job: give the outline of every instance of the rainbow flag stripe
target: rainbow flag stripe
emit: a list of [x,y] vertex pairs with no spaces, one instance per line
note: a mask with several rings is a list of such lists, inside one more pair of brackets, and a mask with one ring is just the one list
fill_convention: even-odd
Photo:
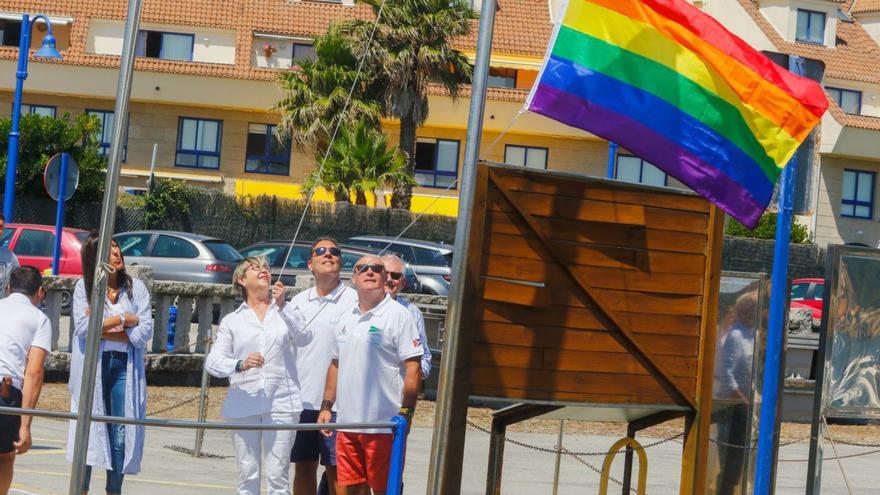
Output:
[[710,200],[747,226],[754,226],[769,203],[780,172],[825,113],[829,103],[820,85],[783,69],[685,0],[569,0],[564,16],[554,30],[543,68],[527,102],[528,109],[617,143],[667,172]]

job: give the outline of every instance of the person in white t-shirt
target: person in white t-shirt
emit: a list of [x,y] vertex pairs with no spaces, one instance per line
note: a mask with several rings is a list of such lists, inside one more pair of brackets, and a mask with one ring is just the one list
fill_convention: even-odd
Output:
[[[7,245],[0,244],[0,298],[5,297],[8,279],[9,274],[15,269],[19,267],[19,263],[16,256],[9,250]],[[5,226],[5,218],[1,212],[0,214],[0,237],[2,237]],[[6,240],[7,244],[11,237]]]
[[[341,253],[335,240],[327,236],[316,240],[311,246],[308,266],[314,277],[316,286],[298,293],[285,308],[292,318],[300,319],[310,326],[314,336],[309,344],[298,349],[296,363],[302,393],[303,411],[300,416],[300,424],[313,424],[317,422],[321,402],[323,398],[327,370],[331,362],[335,336],[341,317],[357,304],[357,293],[341,281]],[[336,434],[326,437],[317,431],[299,431],[291,453],[291,461],[295,464],[293,488],[295,494],[313,495],[318,492],[317,479],[318,462],[324,466],[327,479],[321,486],[331,495],[336,494]],[[335,421],[335,412],[330,420]]]
[[[402,414],[411,420],[416,403],[420,380],[420,361],[423,351],[420,337],[412,315],[401,305],[393,301],[385,292],[386,272],[380,258],[366,255],[356,263],[353,278],[358,297],[358,305],[351,309],[342,321],[336,335],[333,359],[328,370],[324,394],[318,423],[328,423],[331,419],[331,411],[338,397],[338,422],[343,423],[356,423],[389,421],[395,415]],[[337,437],[337,482],[348,494],[357,495],[370,493],[382,494],[386,491],[392,445],[392,434],[383,428],[362,430],[340,430]]]
[[[300,322],[289,318],[283,309],[285,305],[284,286],[279,281],[272,287],[270,267],[265,257],[248,257],[240,263],[233,274],[233,282],[245,298],[245,302],[221,321],[215,342],[206,360],[206,369],[212,376],[229,379],[230,385],[221,413],[224,418],[236,423],[261,424],[294,424],[298,422],[302,404],[295,362],[297,347],[307,344],[311,337],[310,329]],[[290,495],[290,466],[289,457],[296,433],[291,430],[242,430],[232,432],[232,439],[239,470],[239,482],[237,491],[238,495],[260,495],[260,472],[264,468],[269,495]]]
[[422,380],[427,379],[430,374],[432,363],[432,356],[428,342],[425,328],[424,317],[421,310],[414,304],[399,296],[401,292],[407,287],[407,280],[405,274],[403,262],[397,255],[389,254],[382,257],[382,261],[386,269],[387,278],[386,285],[386,292],[395,300],[406,308],[412,315],[417,326],[424,351],[421,361],[421,366]]
[[[24,266],[11,271],[9,278],[9,296],[0,301],[0,315],[4,315],[0,330],[0,405],[31,409],[35,407],[43,384],[44,361],[51,348],[51,325],[46,315],[37,308],[47,294],[42,287],[42,278],[37,267]],[[11,485],[15,456],[26,453],[31,445],[31,416],[0,415],[0,493],[6,494]]]

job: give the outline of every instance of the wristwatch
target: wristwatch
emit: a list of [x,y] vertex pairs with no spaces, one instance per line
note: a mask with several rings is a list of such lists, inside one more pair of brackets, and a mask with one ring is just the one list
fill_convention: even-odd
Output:
[[324,399],[326,400],[323,400],[320,407],[321,411],[332,411],[332,408],[334,404],[334,402],[330,400]]
[[243,371],[243,362],[244,361],[240,360],[236,363],[235,368],[235,372],[239,372],[239,373]]
[[401,407],[399,411],[399,414],[404,416],[410,419],[413,417],[415,409],[414,407]]

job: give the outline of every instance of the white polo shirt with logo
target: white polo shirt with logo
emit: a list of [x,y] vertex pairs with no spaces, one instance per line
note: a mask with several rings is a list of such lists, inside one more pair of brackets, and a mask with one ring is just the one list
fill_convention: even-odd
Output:
[[11,377],[13,385],[20,390],[22,389],[27,362],[27,356],[31,347],[38,347],[50,352],[52,332],[50,321],[46,315],[32,304],[28,297],[19,293],[13,293],[0,301],[0,314],[4,320],[0,328],[0,377]]
[[338,286],[325,297],[319,296],[315,287],[300,292],[293,297],[290,303],[285,305],[284,310],[294,321],[303,321],[312,331],[313,337],[310,343],[297,349],[296,366],[300,384],[303,406],[305,410],[319,410],[323,397],[327,373],[333,355],[334,341],[341,319],[357,306],[357,292],[340,281]]
[[[409,311],[386,295],[385,300],[368,312],[362,313],[357,305],[348,312],[336,334],[333,359],[338,359],[337,392],[337,422],[342,423],[385,422],[397,415],[401,406],[405,372],[404,362],[409,359],[422,357],[423,353],[422,342],[414,320]],[[391,433],[386,429],[367,430],[342,430],[364,433]]]

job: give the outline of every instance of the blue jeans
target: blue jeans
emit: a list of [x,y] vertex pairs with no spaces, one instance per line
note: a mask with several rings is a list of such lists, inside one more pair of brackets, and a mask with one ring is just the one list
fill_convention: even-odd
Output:
[[[127,369],[127,353],[116,351],[105,351],[102,355],[102,386],[105,409],[105,414],[111,416],[125,416],[125,404]],[[106,490],[107,494],[120,494],[124,476],[123,471],[125,452],[125,426],[117,424],[106,424],[111,454],[111,462],[112,470],[107,470]],[[84,485],[85,492],[89,490],[91,474],[91,466],[86,466]]]

